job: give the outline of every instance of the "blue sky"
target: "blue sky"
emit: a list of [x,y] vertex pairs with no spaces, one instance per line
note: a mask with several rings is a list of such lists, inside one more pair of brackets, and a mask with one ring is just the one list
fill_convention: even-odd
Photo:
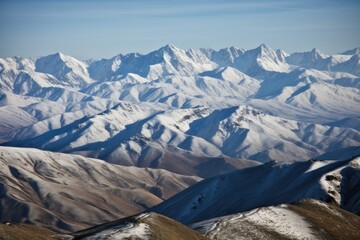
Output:
[[81,59],[109,57],[119,53],[138,52],[146,53],[170,43],[185,49],[190,48],[211,47],[215,49],[230,46],[235,46],[247,49],[254,48],[263,43],[273,48],[280,48],[288,52],[311,50],[314,46],[327,53],[336,53],[360,46],[360,0],[354,0],[243,0],[181,0],[177,1],[171,0],[0,0],[0,57],[15,56],[39,56],[57,52],[62,52]]

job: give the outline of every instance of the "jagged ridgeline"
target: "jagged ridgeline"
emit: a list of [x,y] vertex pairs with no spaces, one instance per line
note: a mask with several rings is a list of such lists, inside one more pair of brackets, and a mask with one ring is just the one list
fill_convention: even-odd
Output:
[[307,160],[313,158],[324,158],[346,159],[359,153],[359,115],[360,111],[359,80],[359,48],[339,54],[327,55],[317,49],[307,52],[288,54],[281,50],[274,50],[264,44],[250,51],[231,47],[217,51],[210,49],[184,50],[168,45],[147,54],[120,54],[110,59],[81,61],[61,53],[32,59],[17,57],[0,59],[1,116],[0,123],[0,140],[3,145],[26,147],[76,154],[101,159],[114,164],[165,169],[178,173],[208,177],[218,173],[268,161],[287,162]]

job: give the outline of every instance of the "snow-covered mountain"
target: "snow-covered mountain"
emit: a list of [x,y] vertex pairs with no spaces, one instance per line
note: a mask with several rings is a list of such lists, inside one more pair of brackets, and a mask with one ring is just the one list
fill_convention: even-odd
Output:
[[300,52],[294,53],[286,57],[286,61],[291,64],[294,65],[303,67],[308,68],[318,68],[318,65],[322,63],[322,61],[328,57],[328,56],[323,53],[318,49],[315,48],[308,52]]
[[330,56],[315,49],[309,52],[289,54],[279,49],[275,50],[263,44],[254,49],[246,50],[233,47],[217,50],[207,49],[196,49],[182,50],[171,44],[146,54],[134,53],[117,55],[109,59],[93,60],[84,62],[60,53],[32,59],[18,57],[0,59],[0,142],[10,146],[24,146],[78,154],[102,159],[116,164],[163,168],[179,173],[207,177],[217,174],[212,170],[215,165],[220,173],[242,167],[257,165],[252,160],[263,162],[271,161],[288,162],[317,158],[332,151],[337,159],[343,159],[339,153],[347,149],[351,149],[349,156],[355,156],[360,145],[359,123],[356,119],[360,116],[359,57],[357,49]]
[[51,74],[64,83],[71,87],[78,88],[84,87],[85,85],[94,82],[90,78],[87,70],[88,66],[84,63],[70,56],[67,56],[61,53],[57,53],[55,54],[39,58],[35,62],[35,71],[44,73]]
[[236,68],[241,71],[249,75],[254,77],[265,78],[275,72],[287,72],[292,68],[286,63],[285,58],[288,54],[281,50],[274,50],[262,43],[258,48],[253,49],[245,51],[245,50],[232,47],[219,50],[220,51],[215,51],[211,49],[201,49],[201,51],[213,61],[222,66],[230,66]]
[[352,50],[347,51],[343,53],[330,56],[323,53],[318,49],[314,48],[311,52],[298,53],[294,53],[286,57],[286,61],[290,64],[303,67],[309,69],[317,69],[326,71],[331,72],[345,72],[353,74],[359,76],[360,63],[359,58],[359,47]]

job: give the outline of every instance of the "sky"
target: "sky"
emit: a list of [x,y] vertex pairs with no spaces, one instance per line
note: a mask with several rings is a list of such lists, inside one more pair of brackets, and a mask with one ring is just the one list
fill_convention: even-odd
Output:
[[208,47],[216,49],[233,46],[246,49],[252,49],[263,43],[275,49],[281,48],[287,52],[308,51],[315,47],[328,54],[333,54],[360,46],[360,0],[354,0],[192,0],[31,0],[0,0],[0,57],[22,56],[27,57],[34,57],[60,52],[82,59],[108,58],[120,53],[140,52],[147,53],[168,44],[172,44],[182,49]]

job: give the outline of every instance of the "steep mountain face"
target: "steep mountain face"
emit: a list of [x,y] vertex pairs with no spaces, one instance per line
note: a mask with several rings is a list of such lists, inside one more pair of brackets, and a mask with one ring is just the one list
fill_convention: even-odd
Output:
[[353,213],[359,214],[360,204],[359,198],[360,174],[360,157],[351,160],[339,161],[315,161],[299,162],[291,164],[277,164],[274,162],[267,163],[259,166],[235,171],[231,173],[203,180],[166,201],[149,210],[160,213],[186,224],[213,218],[246,211],[257,208],[262,207],[296,202],[306,198],[312,198],[328,202],[332,202]]
[[360,145],[358,120],[360,110],[359,77],[358,72],[359,62],[357,49],[340,54],[329,56],[314,48],[311,52],[288,54],[281,50],[274,50],[263,44],[257,48],[248,50],[231,47],[216,51],[211,49],[183,50],[171,45],[166,46],[147,54],[131,53],[126,55],[120,54],[110,59],[94,60],[83,62],[60,53],[34,59],[18,58],[20,57],[0,59],[0,97],[0,142],[10,146],[25,146],[84,155],[98,158],[117,164],[146,167],[164,168],[177,173],[207,177],[217,174],[213,169],[215,165],[220,173],[256,164],[253,160],[260,162],[274,161],[289,162],[316,158],[330,152],[336,152],[337,160],[345,149],[357,149]]
[[85,158],[81,156],[47,152],[33,149],[0,147],[0,193],[1,197],[0,206],[0,221],[33,223],[57,230],[74,231],[97,224],[135,214],[159,203],[200,180],[200,178],[180,175],[163,170],[155,169],[128,167],[108,164],[100,160]]

